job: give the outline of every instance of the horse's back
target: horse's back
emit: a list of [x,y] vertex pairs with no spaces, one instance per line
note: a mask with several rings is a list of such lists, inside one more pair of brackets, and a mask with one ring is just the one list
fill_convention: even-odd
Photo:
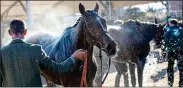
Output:
[[45,52],[48,54],[49,54],[49,52],[53,46],[53,45],[55,42],[57,38],[57,37],[52,35],[48,33],[40,32],[39,32],[34,35],[30,36],[24,40],[27,41],[25,42],[36,44],[40,44]]

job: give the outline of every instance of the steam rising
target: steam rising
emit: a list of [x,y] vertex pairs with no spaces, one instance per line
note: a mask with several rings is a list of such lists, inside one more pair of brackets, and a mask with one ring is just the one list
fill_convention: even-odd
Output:
[[[33,24],[30,24],[32,25],[26,23],[28,32],[27,31],[27,36],[26,34],[25,39],[30,36],[33,36],[35,34],[45,32],[45,33],[49,33],[49,34],[57,36],[62,34],[65,29],[66,28],[70,26],[74,25],[79,15],[78,16],[74,15],[73,16],[73,12],[71,8],[64,6],[61,5],[55,8],[50,8],[52,9],[46,8],[47,9],[38,7],[32,7],[32,13],[37,14],[41,14],[39,15],[35,15],[37,16],[33,17]],[[12,39],[11,40],[11,36],[8,35],[8,29],[5,30],[5,35],[2,39],[2,44],[3,46],[8,44],[10,43]],[[25,19],[24,19],[25,21],[27,20]]]
[[[69,16],[65,16],[71,14],[72,14],[72,10],[66,7],[62,7],[64,6],[60,7],[63,9],[59,9],[57,8],[51,9],[47,12],[39,16],[34,19],[34,23],[33,25],[29,25],[28,28],[28,35],[26,36],[29,36],[39,32],[45,32],[49,33],[53,35],[58,35],[62,34],[65,29],[66,28],[73,25],[76,21],[77,20],[76,16],[71,15]],[[40,10],[39,8],[38,11]]]

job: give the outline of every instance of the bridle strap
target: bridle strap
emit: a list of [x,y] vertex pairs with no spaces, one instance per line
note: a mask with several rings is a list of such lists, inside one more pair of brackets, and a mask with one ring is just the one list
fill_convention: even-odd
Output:
[[85,55],[84,58],[84,64],[83,69],[82,76],[80,84],[80,87],[84,87],[83,86],[87,87],[88,85],[86,80],[87,70],[87,55]]
[[[108,75],[110,70],[110,65],[111,65],[111,58],[109,57],[109,67],[108,68],[107,74],[104,76],[104,79],[101,81],[101,83],[103,85]],[[102,60],[101,61],[102,61]],[[101,62],[102,63],[102,62]],[[102,65],[101,66],[102,66]],[[102,71],[102,70],[101,71]]]
[[[111,61],[111,59],[108,55],[109,59],[109,65],[107,73],[104,77],[103,81],[102,79],[103,77],[102,73],[103,75],[102,71],[103,73],[102,69],[103,71],[102,64],[102,49],[100,48],[99,52],[99,56],[101,63],[101,78],[102,82],[101,80],[101,85],[98,86],[101,86],[101,88],[104,83],[109,73],[110,69]],[[101,45],[100,42],[99,44]]]
[[[101,38],[108,33],[107,31],[104,31],[104,33],[97,38],[93,37],[88,30],[89,30],[88,26],[86,25],[86,22],[85,22],[86,20],[84,18],[83,25],[84,27],[82,29],[84,31],[84,34],[85,36],[89,36],[89,38],[92,38],[92,44],[95,45],[98,42],[99,43],[101,48],[102,48],[102,44],[99,42]],[[110,69],[111,61],[109,56],[109,68],[108,68],[107,74],[105,75],[104,79],[101,81],[101,87],[105,81],[108,75]],[[102,77],[102,53],[101,52],[102,52],[102,49],[100,49],[100,56],[99,57],[101,59],[101,77]],[[83,86],[82,82],[80,86]],[[85,86],[88,86],[86,85],[87,83],[85,83]],[[86,68],[88,67],[85,64]],[[86,28],[85,30],[84,28]],[[86,75],[85,73],[84,75]],[[84,71],[84,69],[83,70]],[[86,40],[86,39],[85,40]],[[86,70],[86,69],[85,69]],[[86,71],[85,71],[86,72]],[[86,76],[85,76],[86,77]],[[85,79],[86,80],[86,79]]]
[[86,24],[86,20],[84,18],[83,25],[85,27],[82,27],[87,29],[83,29],[84,32],[86,36],[90,36],[88,37],[93,39],[91,39],[92,41],[93,46],[94,45],[98,42],[101,40],[99,39],[102,39],[104,35],[105,35],[109,32],[105,31],[104,32],[104,33],[97,38],[93,37],[90,33],[91,32],[88,32],[89,29],[87,25]]

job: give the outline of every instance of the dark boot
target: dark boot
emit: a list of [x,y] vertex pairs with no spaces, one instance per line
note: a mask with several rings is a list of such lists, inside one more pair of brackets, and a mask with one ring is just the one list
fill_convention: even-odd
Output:
[[174,76],[174,67],[173,69],[174,65],[174,60],[169,59],[168,64],[167,74],[168,78],[168,84],[171,88],[173,86]]
[[178,63],[179,75],[179,87],[183,87],[183,61],[182,61]]

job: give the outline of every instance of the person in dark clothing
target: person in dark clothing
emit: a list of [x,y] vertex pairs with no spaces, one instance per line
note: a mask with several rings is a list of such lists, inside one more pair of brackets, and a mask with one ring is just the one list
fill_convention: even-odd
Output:
[[88,52],[82,49],[76,50],[68,59],[61,63],[58,63],[49,58],[43,50],[41,46],[40,45],[27,43],[22,40],[26,34],[27,30],[26,30],[24,21],[20,19],[15,19],[10,22],[10,28],[9,33],[12,38],[13,39],[11,43],[1,49],[0,58],[0,86],[9,87],[42,87],[42,84],[40,76],[40,69],[43,70],[51,69],[59,74],[64,74],[62,73],[70,71],[75,62],[75,60],[83,60],[84,55],[88,54],[86,53]]
[[183,50],[182,52],[183,44],[182,45],[183,37],[183,33],[182,35],[183,31],[182,28],[178,26],[178,21],[175,19],[170,19],[168,23],[168,24],[165,29],[166,31],[164,37],[165,44],[165,48],[168,53],[168,65],[167,72],[168,80],[168,84],[171,88],[173,86],[174,76],[174,61],[177,60],[178,67],[180,76],[179,82],[179,86],[182,87],[183,87],[183,56],[182,58],[183,54]]

